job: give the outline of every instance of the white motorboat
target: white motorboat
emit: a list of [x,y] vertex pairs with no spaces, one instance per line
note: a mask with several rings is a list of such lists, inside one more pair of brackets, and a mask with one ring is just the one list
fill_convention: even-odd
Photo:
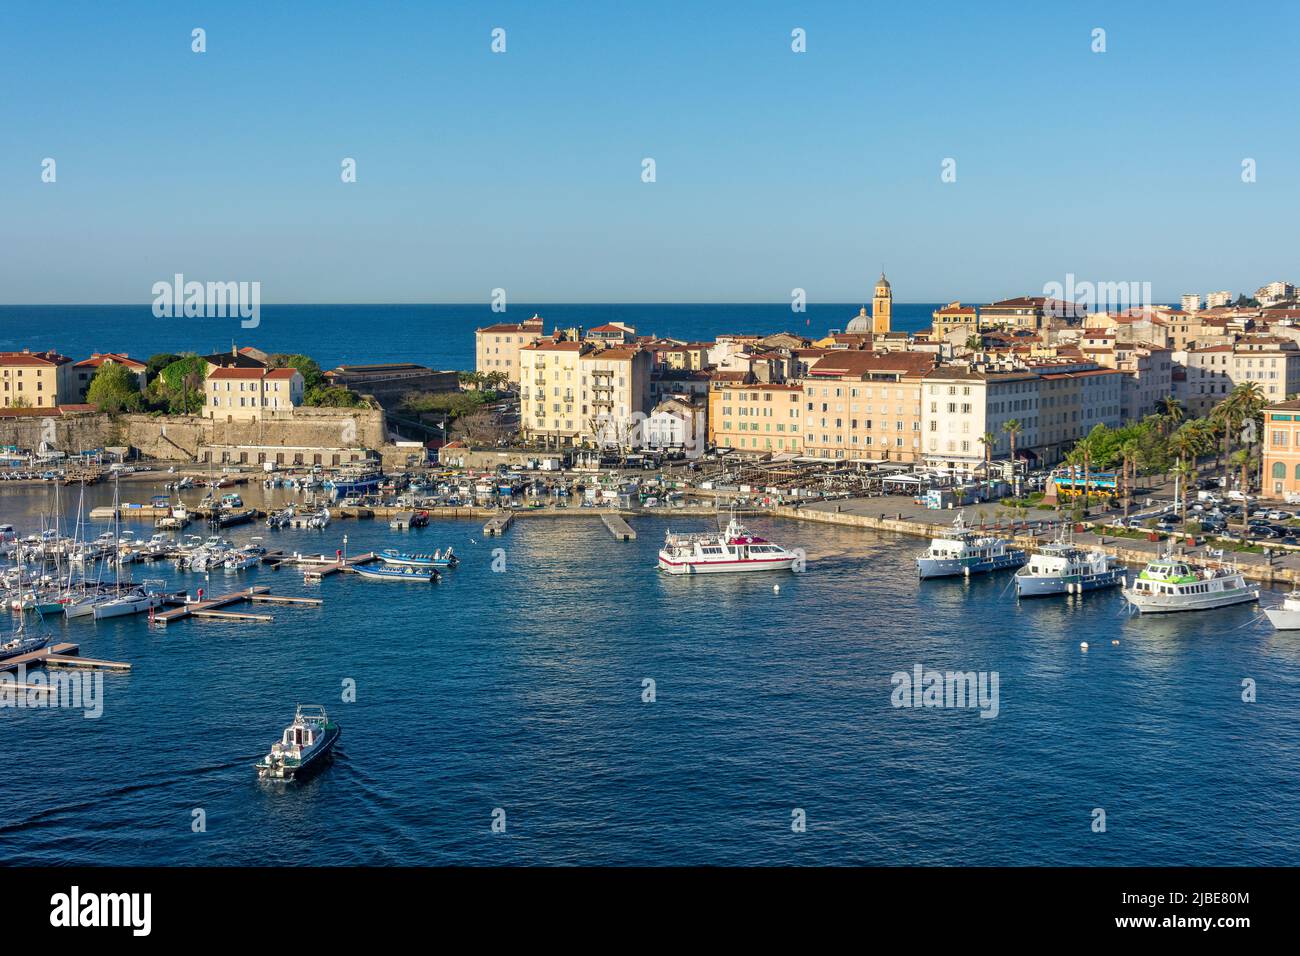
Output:
[[163,600],[163,590],[164,582],[146,582],[142,585],[110,595],[109,599],[94,606],[93,613],[96,620],[145,612],[160,606]]
[[961,513],[954,523],[952,532],[933,539],[927,551],[915,558],[919,575],[922,579],[950,576],[969,576],[1022,567],[1027,561],[1027,553],[1001,538],[966,529]]
[[1028,563],[1015,574],[1017,596],[1024,597],[1082,593],[1093,590],[1121,586],[1125,583],[1124,569],[1112,558],[1099,550],[1088,550],[1063,542],[1046,545],[1028,559]]
[[1265,609],[1265,614],[1276,629],[1281,630],[1300,630],[1300,591],[1294,590],[1284,597],[1282,604],[1276,607]]
[[323,707],[316,705],[299,705],[296,709],[294,721],[284,732],[280,741],[273,745],[270,752],[256,766],[260,780],[288,781],[304,777],[326,763],[342,731],[328,716]]

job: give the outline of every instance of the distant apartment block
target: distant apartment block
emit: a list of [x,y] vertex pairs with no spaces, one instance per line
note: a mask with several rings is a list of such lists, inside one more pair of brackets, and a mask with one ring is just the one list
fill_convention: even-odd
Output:
[[521,375],[519,350],[544,338],[543,328],[544,324],[540,316],[536,315],[529,319],[519,323],[501,323],[477,329],[475,333],[476,351],[476,370],[480,373],[503,372],[510,383],[519,384]]
[[54,408],[60,405],[75,404],[81,400],[71,359],[53,351],[35,352],[25,349],[21,351],[0,352],[0,407],[25,408]]
[[1201,298],[1199,294],[1185,294],[1181,296],[1181,307],[1184,312],[1190,313],[1194,313],[1200,310],[1201,304]]
[[801,411],[804,391],[801,385],[764,383],[737,383],[721,378],[714,382],[709,394],[708,426],[710,444],[747,453],[764,454],[800,454],[802,450]]
[[1218,308],[1230,305],[1232,302],[1232,296],[1229,291],[1207,292],[1206,299],[1206,309]]

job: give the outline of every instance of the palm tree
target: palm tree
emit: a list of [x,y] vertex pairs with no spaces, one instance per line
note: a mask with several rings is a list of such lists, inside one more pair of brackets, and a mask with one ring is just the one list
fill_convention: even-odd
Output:
[[1171,397],[1166,397],[1157,403],[1162,417],[1168,425],[1175,427],[1182,423],[1185,418],[1185,410],[1182,402],[1178,399]]
[[[1136,438],[1128,438],[1120,445],[1121,465],[1121,476],[1123,480],[1123,513],[1126,527],[1131,505],[1132,495],[1136,481],[1136,469],[1139,446]],[[1130,479],[1130,471],[1133,471]]]
[[1012,419],[1002,423],[1002,430],[1008,434],[1010,445],[1010,458],[1012,466],[1013,486],[1013,495],[1019,497],[1019,473],[1016,452],[1017,437],[1023,429],[1023,425],[1018,419]]
[[1247,536],[1249,518],[1248,495],[1248,471],[1251,459],[1250,451],[1246,448],[1242,448],[1233,454],[1231,461],[1233,465],[1240,468],[1240,488],[1242,496],[1241,502],[1242,506],[1242,535],[1244,541]]
[[984,470],[985,478],[985,496],[987,497],[990,484],[991,459],[993,448],[997,441],[997,437],[992,431],[987,431],[977,439],[984,447],[985,466]]

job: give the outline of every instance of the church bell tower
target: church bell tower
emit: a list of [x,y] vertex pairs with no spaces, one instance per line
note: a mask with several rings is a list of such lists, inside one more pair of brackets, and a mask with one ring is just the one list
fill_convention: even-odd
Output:
[[883,272],[875,287],[872,303],[872,328],[873,334],[878,335],[889,333],[891,329],[892,297],[892,291],[890,285]]

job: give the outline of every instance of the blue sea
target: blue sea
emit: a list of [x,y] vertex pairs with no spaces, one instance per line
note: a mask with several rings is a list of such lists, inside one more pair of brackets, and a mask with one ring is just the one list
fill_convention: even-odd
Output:
[[[230,530],[229,537],[312,553],[400,546],[424,551],[453,544],[464,562],[435,586],[396,585],[339,574],[309,586],[295,569],[188,575],[162,565],[134,565],[131,572],[217,593],[254,583],[325,600],[321,607],[263,606],[275,622],[186,621],[151,630],[144,617],[53,624],[86,655],[132,662],[130,673],[105,675],[103,716],[92,720],[73,710],[0,710],[0,862],[7,864],[991,864],[1297,864],[1300,855],[1300,635],[1274,632],[1253,607],[1160,618],[1128,617],[1118,593],[1017,602],[1005,577],[918,583],[912,561],[921,541],[756,516],[753,530],[809,554],[807,573],[677,578],[653,570],[663,530],[705,526],[708,520],[633,517],[637,541],[616,542],[594,516],[519,519],[502,539],[483,539],[478,521],[436,520],[426,529],[399,533],[376,521],[336,521],[323,531]],[[298,702],[324,704],[344,729],[336,761],[309,782],[285,789],[258,784],[252,765],[278,737]],[[894,707],[892,675],[922,668],[997,673],[999,711]],[[53,493],[48,487],[0,487],[0,521],[38,531]],[[123,500],[146,500],[157,488],[132,482]],[[88,506],[112,500],[110,487],[90,488]],[[1245,679],[1258,689],[1255,702],[1242,701]],[[341,700],[346,681],[355,681],[356,702]],[[807,831],[791,829],[801,810]]]
[[[763,334],[787,331],[815,338],[844,327],[858,314],[859,304],[815,304],[802,313],[793,313],[789,304],[634,305],[514,304],[501,314],[485,305],[263,305],[258,328],[244,329],[237,318],[159,319],[148,306],[0,306],[0,350],[53,349],[78,360],[96,352],[122,352],[143,359],[157,353],[193,351],[206,354],[230,349],[232,345],[257,347],[267,352],[309,353],[325,370],[341,364],[414,362],[438,369],[474,369],[474,328],[506,321],[518,322],[539,314],[548,330],[578,325],[589,328],[616,320],[632,325],[638,332],[696,341],[712,339],[718,334],[744,332]],[[913,332],[929,326],[936,304],[894,304],[894,329]]]

